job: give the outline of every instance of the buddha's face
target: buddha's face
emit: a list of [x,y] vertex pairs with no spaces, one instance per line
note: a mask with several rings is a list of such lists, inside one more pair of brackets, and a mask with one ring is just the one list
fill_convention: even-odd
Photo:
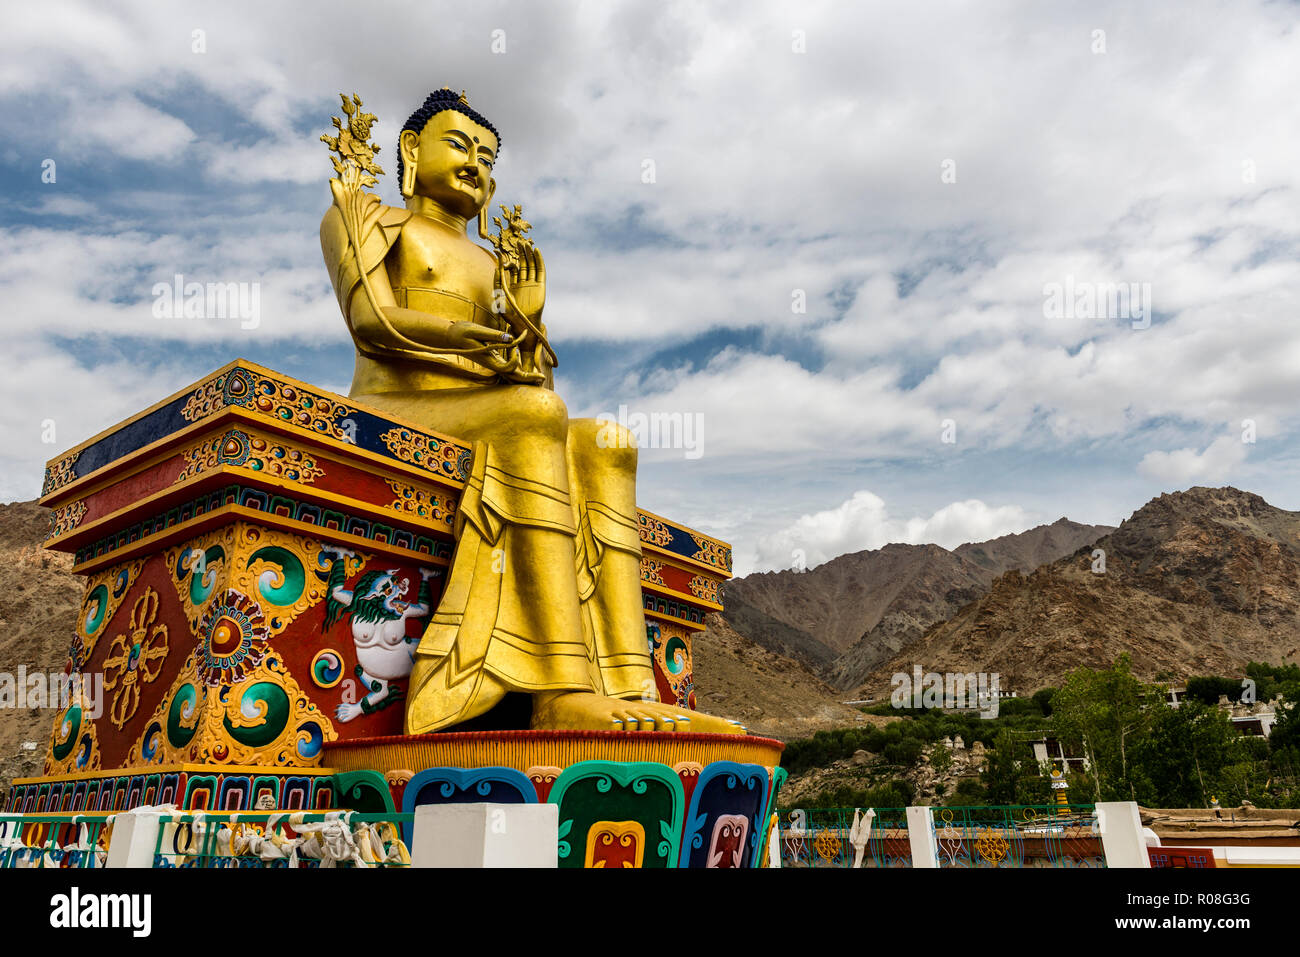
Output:
[[412,130],[403,132],[399,143],[404,163],[415,170],[414,192],[435,202],[458,215],[471,219],[489,202],[495,189],[495,182],[491,176],[498,146],[497,136],[465,115],[453,110],[445,110],[432,117],[418,137]]

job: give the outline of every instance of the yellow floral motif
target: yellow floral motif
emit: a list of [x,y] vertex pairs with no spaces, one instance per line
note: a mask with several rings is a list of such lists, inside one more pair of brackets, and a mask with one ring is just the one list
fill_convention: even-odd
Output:
[[248,408],[274,421],[288,423],[315,434],[323,434],[340,441],[354,442],[354,433],[347,418],[355,414],[355,410],[326,396],[306,391],[292,385],[260,376],[254,376],[254,391],[256,396]]
[[168,625],[155,623],[160,601],[158,593],[151,588],[146,588],[145,592],[134,604],[130,619],[130,632],[117,635],[113,640],[103,666],[105,673],[103,688],[115,692],[109,716],[119,731],[134,714],[139,704],[143,685],[153,682],[162,670],[168,648]]
[[[226,689],[208,689],[199,678],[197,655],[191,654],[139,739],[132,745],[126,764],[144,766],[143,751],[151,725],[162,726],[155,736],[153,762],[171,764],[192,761],[207,763],[289,767],[319,765],[321,744],[339,737],[330,720],[314,706],[283,664],[272,658],[265,659],[242,680]],[[180,725],[195,732],[181,747],[174,747],[168,738],[166,719],[176,694],[188,683],[197,689],[197,700]],[[248,741],[248,731],[256,731],[265,721],[271,726],[275,737],[261,745],[241,743],[239,736]],[[271,714],[270,698],[258,691],[258,686],[273,685],[282,691],[281,710]]]
[[[198,741],[190,741],[183,747],[177,748],[172,745],[167,735],[167,717],[176,694],[186,683],[195,687],[197,698],[192,710],[180,720],[180,726],[188,731],[195,728],[206,701],[208,687],[198,678],[196,653],[191,653],[186,659],[171,687],[161,701],[139,737],[129,750],[124,767],[142,766],[149,764],[174,764],[192,760],[191,747]],[[156,737],[152,762],[144,757],[144,748],[150,735],[152,729]]]
[[247,433],[240,430],[232,430],[215,438],[209,439],[183,453],[186,465],[176,479],[178,483],[224,465],[241,467],[309,485],[324,472],[314,457],[295,446],[275,440],[259,433]]
[[641,580],[652,584],[665,585],[662,575],[663,563],[643,556],[640,565]]
[[[232,686],[222,702],[213,702],[209,695],[200,720],[199,735],[199,761],[248,765],[283,766],[314,766],[320,764],[320,743],[337,740],[338,734],[330,720],[315,706],[278,659],[268,656],[242,680]],[[232,733],[256,728],[273,719],[280,728],[274,739],[263,745],[242,744]],[[254,694],[261,685],[273,685],[279,688],[287,702],[288,713],[278,716],[271,714],[268,703]]]
[[373,186],[377,184],[376,176],[384,174],[375,161],[375,155],[381,148],[370,141],[371,128],[377,120],[377,115],[361,111],[362,101],[355,92],[349,101],[348,95],[340,94],[342,110],[347,120],[332,116],[333,127],[338,131],[337,135],[322,134],[320,138],[335,155],[330,158],[336,172],[347,186],[354,189],[364,186]]
[[691,556],[695,560],[727,571],[731,570],[731,549],[723,543],[692,533],[691,536],[698,550]]
[[454,504],[449,500],[441,499],[432,489],[388,480],[386,481],[396,497],[387,507],[393,510],[432,523],[437,523],[452,528],[454,519]]
[[673,537],[672,532],[668,525],[660,520],[651,518],[644,514],[639,514],[639,536],[642,541],[661,546],[671,543]]
[[51,538],[65,534],[78,526],[87,512],[87,507],[84,501],[79,500],[56,510],[52,518]]
[[453,444],[411,429],[402,427],[395,427],[382,434],[381,439],[385,446],[399,459],[434,473],[442,473],[442,462],[450,462],[453,466],[453,474],[460,474],[456,466],[459,459],[461,450]]
[[227,407],[234,406],[282,425],[288,425],[313,435],[323,435],[345,442],[355,441],[347,419],[356,411],[332,398],[238,367],[203,383],[190,395],[181,411],[182,417],[191,422],[205,418]]
[[719,590],[720,582],[701,575],[694,575],[690,581],[689,587],[692,594],[698,598],[715,603],[719,603]]
[[73,452],[66,456],[47,468],[42,490],[43,496],[71,482],[77,478],[74,467],[79,457],[80,452]]
[[201,384],[188,398],[180,413],[188,423],[207,417],[227,405],[228,400],[223,388],[227,379],[227,375],[221,375]]

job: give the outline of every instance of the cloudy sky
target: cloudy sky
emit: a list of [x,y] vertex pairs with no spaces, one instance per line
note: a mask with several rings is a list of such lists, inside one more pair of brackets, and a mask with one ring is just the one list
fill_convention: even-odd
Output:
[[[547,322],[561,361],[556,384],[572,415],[678,413],[699,424],[698,446],[642,450],[639,503],[735,543],[738,571],[787,567],[897,540],[958,545],[1065,517],[1116,524],[1155,494],[1199,484],[1233,484],[1299,510],[1300,328],[1300,34],[1295,3],[893,3],[887,4],[606,2],[214,4],[45,1],[8,7],[1,36],[0,273],[5,344],[0,389],[0,498],[35,498],[44,460],[239,356],[346,394],[354,355],[320,258],[317,227],[329,201],[326,132],[340,91],[357,92],[378,118],[383,199],[396,205],[395,134],[431,88],[459,88],[503,133],[498,199],[522,203],[548,265]],[[188,281],[258,283],[260,320],[156,318],[152,288],[179,273]]]

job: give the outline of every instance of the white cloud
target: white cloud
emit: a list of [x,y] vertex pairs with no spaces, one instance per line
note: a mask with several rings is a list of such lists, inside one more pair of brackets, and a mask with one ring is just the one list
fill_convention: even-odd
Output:
[[78,159],[84,160],[98,150],[133,160],[171,160],[177,158],[186,147],[195,140],[195,134],[186,123],[127,94],[104,99],[77,99],[69,111],[64,124],[60,127],[59,145]]
[[198,378],[205,370],[191,371],[178,364],[145,365],[120,357],[102,362],[92,369],[55,350],[11,341],[6,345],[4,393],[12,399],[0,404],[0,433],[7,438],[0,456],[0,500],[32,499],[39,492],[45,463],[90,437],[155,404],[185,383]]
[[1181,486],[1203,482],[1218,483],[1227,479],[1235,473],[1246,458],[1246,445],[1239,437],[1223,436],[1216,439],[1200,453],[1195,448],[1185,448],[1169,451],[1155,451],[1147,453],[1140,462],[1138,468],[1141,474],[1171,486]]
[[[839,501],[867,459],[889,474],[875,489],[917,488],[905,511],[929,518],[843,516],[846,549],[879,535],[949,537],[944,518],[987,538],[1015,517],[990,508],[992,531],[962,501],[1028,500],[1001,485],[1018,472],[1068,474],[1095,444],[1158,440],[1139,473],[1152,483],[1227,475],[1241,449],[1179,447],[1250,417],[1275,441],[1252,449],[1252,458],[1274,455],[1300,427],[1294,400],[1300,357],[1300,230],[1295,214],[1300,154],[1300,39],[1285,5],[1190,0],[1176,17],[1157,7],[1102,2],[1083,12],[1055,6],[942,4],[865,10],[809,2],[795,21],[777,0],[733,9],[689,4],[418,4],[393,17],[356,18],[341,0],[322,0],[309,18],[293,7],[238,0],[196,14],[180,4],[47,1],[18,8],[0,35],[0,107],[25,121],[30,143],[2,160],[28,177],[49,150],[60,164],[49,198],[9,208],[51,217],[34,226],[0,220],[0,286],[14,338],[66,399],[90,397],[94,416],[131,412],[256,343],[290,350],[348,342],[319,257],[316,229],[328,198],[326,149],[318,142],[344,82],[377,114],[385,200],[396,203],[394,136],[429,86],[459,86],[504,132],[498,200],[523,203],[549,267],[548,325],[563,362],[576,346],[602,342],[605,379],[624,377],[623,394],[598,391],[566,362],[560,370],[571,409],[695,411],[705,414],[705,458],[673,479],[651,478],[643,494],[686,505],[680,520],[726,521],[739,554],[790,528],[810,500]],[[196,281],[260,283],[262,323],[253,331],[231,322],[157,321],[149,310],[151,286],[179,272]],[[1120,321],[1043,318],[1043,285],[1065,279],[1150,283],[1157,317],[1148,330]],[[163,387],[151,370],[137,389],[116,359],[79,368],[63,355],[67,339],[84,344],[131,336],[173,348],[178,367]],[[759,328],[758,344],[624,374],[647,355],[704,332]],[[990,448],[1014,467],[964,473],[962,489],[939,488],[937,475]],[[46,450],[14,446],[10,488],[35,487]],[[110,185],[77,171],[122,160],[159,172]],[[0,405],[20,409],[42,382],[15,376],[0,384]],[[1057,516],[1102,479],[1090,472],[1059,483]],[[957,444],[938,442],[943,418],[956,420]],[[1107,29],[1108,52],[1091,53],[1093,28]],[[793,27],[807,31],[807,53],[790,52]],[[507,55],[488,52],[496,28],[506,30]],[[807,313],[790,311],[793,289],[806,291]],[[957,182],[940,182],[943,160],[956,160]],[[193,29],[206,30],[206,53],[192,51]],[[655,183],[640,181],[644,159],[656,161]],[[774,342],[797,344],[800,354],[775,354]],[[772,504],[739,513],[737,501]]]
[[1018,506],[991,506],[974,499],[952,503],[927,516],[900,517],[892,514],[883,499],[867,490],[860,490],[836,508],[804,515],[787,527],[763,537],[758,543],[751,568],[738,569],[736,573],[794,567],[799,562],[810,568],[841,554],[878,548],[888,543],[935,544],[950,548],[972,541],[980,541],[1024,530],[1032,524],[1026,512]]
[[55,195],[42,197],[41,202],[25,210],[39,216],[51,216],[75,218],[83,220],[94,219],[98,214],[98,209],[94,204],[84,199],[75,196]]

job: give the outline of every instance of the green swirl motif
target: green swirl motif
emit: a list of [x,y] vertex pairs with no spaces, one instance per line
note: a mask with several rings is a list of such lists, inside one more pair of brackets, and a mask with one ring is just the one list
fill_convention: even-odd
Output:
[[228,734],[239,743],[251,747],[264,747],[277,739],[283,733],[290,716],[290,702],[288,694],[280,686],[270,682],[256,682],[242,691],[239,701],[240,714],[247,718],[261,717],[263,721],[252,727],[234,727],[227,716],[223,716],[223,725]]
[[198,690],[192,683],[186,683],[179,688],[170,705],[167,717],[167,738],[172,747],[179,748],[186,746],[194,736],[197,730],[197,720],[190,727],[184,726],[193,720],[198,701]]
[[225,554],[222,546],[213,546],[204,553],[203,561],[201,566],[203,570],[201,574],[196,570],[191,572],[189,593],[191,601],[195,606],[203,604],[211,595],[215,587],[217,578],[214,566],[217,562],[225,560]]
[[59,761],[65,760],[71,752],[77,740],[77,735],[80,729],[82,713],[80,706],[74,705],[68,709],[57,728],[55,742],[52,748],[53,757]]
[[87,602],[87,609],[93,607],[93,611],[87,610],[84,621],[86,635],[93,637],[100,629],[106,620],[108,607],[108,591],[105,585],[101,584],[93,589]]
[[670,674],[675,676],[680,674],[685,670],[687,646],[681,637],[675,636],[670,638],[665,648],[665,665]]
[[266,600],[276,605],[285,606],[294,604],[301,596],[305,587],[305,570],[301,562],[291,551],[279,546],[266,546],[253,553],[248,560],[248,568],[260,560],[279,567],[275,569],[268,569],[258,576],[258,590]]

